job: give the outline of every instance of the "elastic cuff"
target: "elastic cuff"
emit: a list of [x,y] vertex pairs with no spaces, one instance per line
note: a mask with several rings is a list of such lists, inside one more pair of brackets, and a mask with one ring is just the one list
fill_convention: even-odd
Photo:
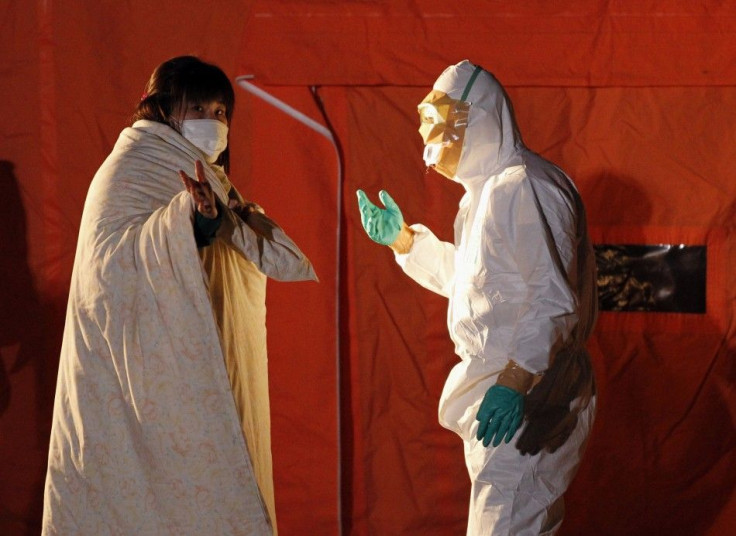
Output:
[[410,228],[405,222],[402,222],[402,226],[398,236],[394,242],[389,246],[396,254],[405,254],[409,252],[413,244],[413,242],[415,231]]
[[534,374],[524,369],[513,360],[510,359],[504,370],[498,375],[497,384],[511,388],[523,394],[526,394],[532,386],[534,379]]

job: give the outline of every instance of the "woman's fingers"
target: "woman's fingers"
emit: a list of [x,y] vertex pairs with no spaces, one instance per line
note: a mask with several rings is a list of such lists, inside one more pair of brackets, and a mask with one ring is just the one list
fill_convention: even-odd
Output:
[[195,163],[195,172],[197,180],[200,184],[207,184],[207,181],[205,176],[204,169],[202,162],[198,159]]
[[187,189],[189,189],[190,183],[194,180],[186,174],[183,170],[179,170],[179,175],[183,183]]
[[217,216],[217,211],[215,207],[214,193],[211,188],[205,176],[203,166],[200,160],[195,162],[195,172],[196,180],[189,176],[185,171],[179,169],[179,175],[186,189],[192,197],[195,202],[198,212],[207,217],[213,218]]

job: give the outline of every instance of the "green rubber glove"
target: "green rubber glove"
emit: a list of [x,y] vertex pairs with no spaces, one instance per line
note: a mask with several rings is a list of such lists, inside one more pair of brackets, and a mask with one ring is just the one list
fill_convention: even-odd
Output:
[[401,229],[404,220],[401,212],[398,206],[387,192],[384,190],[379,191],[379,198],[386,208],[382,209],[373,204],[362,190],[357,190],[358,204],[361,216],[361,221],[364,228],[369,237],[374,241],[383,245],[391,245],[397,238]]
[[505,437],[505,442],[509,443],[520,426],[523,418],[524,396],[519,392],[503,385],[493,385],[486,393],[479,409],[476,419],[479,423],[476,439],[483,440],[483,445],[487,447],[492,442],[493,446],[497,447]]

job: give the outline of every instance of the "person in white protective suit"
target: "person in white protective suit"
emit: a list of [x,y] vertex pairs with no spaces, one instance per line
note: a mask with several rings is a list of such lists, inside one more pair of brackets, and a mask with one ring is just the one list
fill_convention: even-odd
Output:
[[419,107],[425,163],[466,188],[455,222],[454,244],[442,242],[422,224],[407,226],[396,203],[385,190],[378,194],[386,209],[373,205],[362,190],[357,193],[364,229],[374,241],[391,246],[402,269],[420,285],[449,298],[448,327],[460,360],[449,374],[439,404],[439,423],[463,437],[466,463],[472,483],[467,535],[508,535],[555,534],[564,516],[563,496],[578,467],[594,417],[595,389],[590,359],[584,345],[593,328],[597,312],[595,259],[587,234],[584,207],[572,181],[560,169],[523,146],[509,98],[493,75],[466,60],[445,69]]

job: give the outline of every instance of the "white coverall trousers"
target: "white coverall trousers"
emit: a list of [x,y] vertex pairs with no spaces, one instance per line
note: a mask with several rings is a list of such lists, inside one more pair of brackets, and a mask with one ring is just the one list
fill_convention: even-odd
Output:
[[475,439],[478,423],[475,419],[470,423],[469,436],[464,438],[465,462],[472,482],[467,532],[468,536],[510,535],[519,536],[553,535],[561,525],[565,511],[563,494],[572,480],[582,457],[595,412],[595,398],[593,398],[586,409],[580,413],[577,426],[569,439],[554,454],[543,450],[535,455],[521,455],[514,445],[522,431],[518,431],[510,443],[503,442],[497,447],[484,447],[481,441]]

